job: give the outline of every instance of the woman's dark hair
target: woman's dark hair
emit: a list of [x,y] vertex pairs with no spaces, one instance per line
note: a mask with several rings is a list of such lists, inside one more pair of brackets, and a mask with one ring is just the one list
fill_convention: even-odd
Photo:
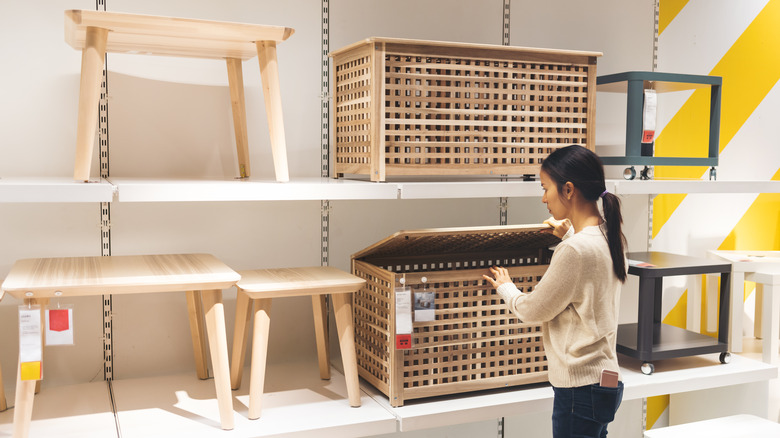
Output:
[[625,282],[627,276],[624,255],[624,250],[628,245],[621,229],[622,219],[620,204],[620,199],[614,194],[606,192],[603,164],[598,156],[587,148],[577,145],[572,145],[553,151],[542,163],[541,169],[556,183],[559,192],[563,192],[563,186],[570,181],[582,194],[587,201],[597,201],[601,196],[603,203],[603,212],[607,230],[606,237],[612,260],[614,273],[621,282]]

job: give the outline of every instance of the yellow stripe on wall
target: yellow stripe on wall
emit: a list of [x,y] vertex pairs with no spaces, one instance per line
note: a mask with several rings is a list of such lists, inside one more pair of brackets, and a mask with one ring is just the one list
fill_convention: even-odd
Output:
[[[766,193],[759,195],[731,232],[720,245],[718,249],[723,250],[775,251],[780,249],[780,200],[780,193]],[[780,168],[771,179],[775,181],[780,181]]]
[[[709,74],[723,77],[720,140],[719,151],[723,150],[780,78],[780,0],[770,0]],[[695,92],[663,129],[656,142],[656,156],[706,156],[706,145],[708,140],[707,123],[709,115],[709,90],[703,89]],[[683,200],[686,195],[659,195],[654,199],[653,222],[653,239]],[[674,166],[658,166],[655,170],[655,177],[659,179],[700,179],[707,169],[700,167]]]
[[659,5],[659,35],[661,34],[688,2],[690,0],[662,0]]

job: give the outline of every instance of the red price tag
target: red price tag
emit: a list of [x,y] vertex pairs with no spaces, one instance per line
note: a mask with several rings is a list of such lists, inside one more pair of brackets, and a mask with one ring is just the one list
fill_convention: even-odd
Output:
[[396,337],[396,349],[411,349],[412,340],[411,335],[412,334],[397,334]]
[[64,331],[69,329],[69,309],[53,309],[49,311],[49,330],[59,332]]
[[652,143],[653,141],[654,135],[654,131],[652,130],[647,130],[643,131],[642,143]]

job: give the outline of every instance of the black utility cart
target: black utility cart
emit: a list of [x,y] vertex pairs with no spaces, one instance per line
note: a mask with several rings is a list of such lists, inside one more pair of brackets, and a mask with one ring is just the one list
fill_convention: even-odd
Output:
[[[713,353],[720,353],[720,362],[727,363],[730,359],[728,346],[730,279],[731,265],[704,258],[700,258],[661,252],[636,252],[628,254],[629,263],[628,274],[639,276],[638,323],[618,325],[617,352],[643,361],[641,371],[645,374],[652,374],[654,367],[651,361],[672,358]],[[711,274],[721,273],[719,308],[718,339],[662,323],[662,297],[664,277],[684,275]]]

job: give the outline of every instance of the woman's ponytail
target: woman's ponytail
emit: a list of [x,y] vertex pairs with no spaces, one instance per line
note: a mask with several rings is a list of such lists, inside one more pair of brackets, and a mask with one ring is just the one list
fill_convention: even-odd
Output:
[[607,192],[602,197],[602,208],[607,231],[606,237],[612,260],[613,268],[614,273],[621,282],[625,282],[627,276],[625,262],[624,254],[627,244],[626,239],[622,231],[622,224],[621,203],[619,197],[611,193]]

